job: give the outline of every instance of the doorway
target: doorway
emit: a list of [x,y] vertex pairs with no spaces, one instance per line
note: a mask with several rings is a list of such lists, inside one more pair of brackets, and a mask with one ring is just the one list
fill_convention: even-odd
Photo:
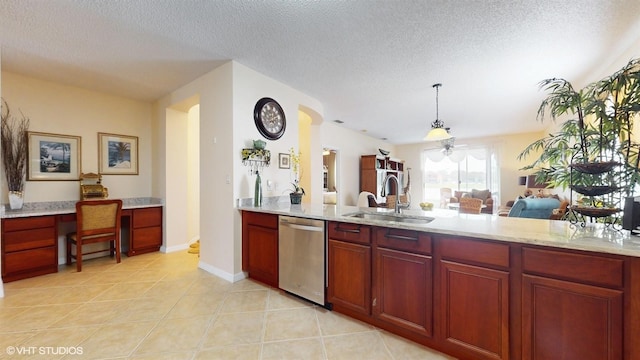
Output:
[[338,150],[330,147],[323,147],[323,168],[322,172],[323,196],[323,204],[338,204]]

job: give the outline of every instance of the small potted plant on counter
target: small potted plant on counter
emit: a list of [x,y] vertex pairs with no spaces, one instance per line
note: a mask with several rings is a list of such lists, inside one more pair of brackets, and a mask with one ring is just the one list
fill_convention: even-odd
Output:
[[290,150],[290,161],[293,175],[293,179],[291,183],[293,187],[290,197],[291,204],[301,204],[302,197],[305,193],[304,189],[300,185],[300,181],[302,174],[300,163],[300,153],[298,150],[297,154],[292,147]]
[[14,118],[6,101],[2,98],[1,125],[1,147],[2,159],[9,192],[9,203],[12,210],[22,209],[23,203],[23,192],[26,172],[28,143],[27,138],[27,132],[29,125],[29,119],[22,114],[19,120]]

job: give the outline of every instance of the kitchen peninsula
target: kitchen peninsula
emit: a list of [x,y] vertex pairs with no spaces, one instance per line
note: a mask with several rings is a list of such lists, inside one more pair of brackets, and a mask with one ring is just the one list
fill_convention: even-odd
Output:
[[422,211],[409,209],[404,215],[434,218],[430,223],[419,223],[375,220],[351,215],[362,211],[379,213],[388,210],[329,205],[291,205],[283,202],[261,207],[238,207],[243,213],[243,269],[253,278],[277,287],[278,267],[278,215],[324,220],[326,230],[326,291],[327,307],[462,359],[640,359],[640,345],[635,339],[640,330],[640,239],[623,230],[617,230],[597,225],[577,226],[560,221],[463,214],[447,210]]

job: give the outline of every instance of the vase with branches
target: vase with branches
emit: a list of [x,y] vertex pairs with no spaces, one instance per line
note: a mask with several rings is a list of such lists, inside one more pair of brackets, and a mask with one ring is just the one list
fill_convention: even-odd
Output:
[[6,100],[2,98],[1,124],[0,133],[2,160],[3,164],[9,192],[10,209],[22,209],[23,199],[24,181],[26,173],[28,146],[27,132],[30,120],[21,111],[19,119],[14,117]]

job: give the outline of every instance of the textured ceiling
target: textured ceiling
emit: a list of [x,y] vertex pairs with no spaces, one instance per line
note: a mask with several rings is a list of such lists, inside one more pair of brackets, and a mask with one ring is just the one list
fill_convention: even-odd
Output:
[[441,83],[439,117],[457,138],[487,136],[538,130],[543,127],[534,118],[543,95],[536,86],[541,79],[561,76],[581,86],[598,79],[602,71],[640,40],[640,0],[517,0],[501,1],[479,0],[356,0],[352,1],[142,0],[101,1],[93,0],[0,0],[0,40],[3,70],[146,101],[153,101],[228,61],[233,60],[306,93],[324,103],[325,120],[341,119],[345,126],[397,144],[420,142],[435,117],[435,91],[431,84]]

